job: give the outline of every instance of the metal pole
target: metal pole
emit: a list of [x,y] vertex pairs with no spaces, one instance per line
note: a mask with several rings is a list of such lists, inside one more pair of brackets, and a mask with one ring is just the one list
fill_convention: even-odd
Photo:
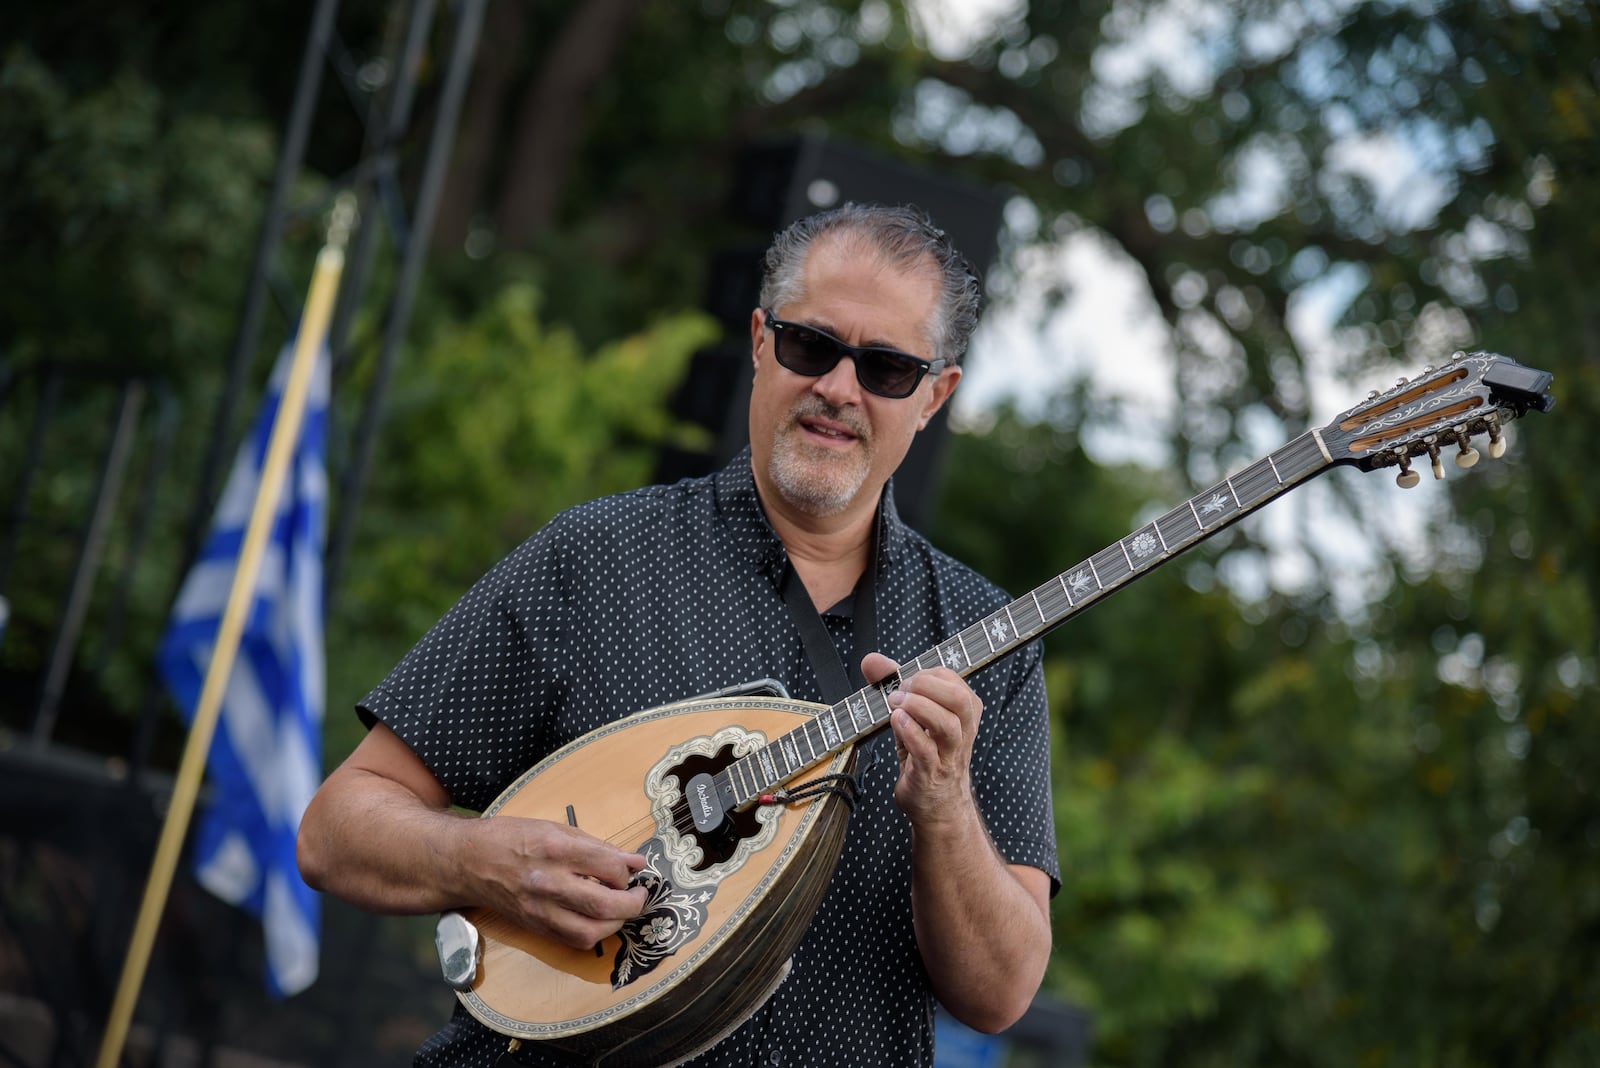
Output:
[[124,383],[118,419],[106,456],[66,602],[52,647],[45,680],[31,730],[31,743],[38,748],[48,744],[53,734],[59,704],[75,654],[103,552],[111,516],[116,507],[145,396],[145,384],[137,378]]
[[196,552],[211,511],[232,420],[233,403],[241,392],[245,373],[256,350],[267,294],[266,280],[281,236],[292,184],[303,159],[339,0],[317,0],[298,79],[295,98],[285,133],[247,285],[245,297],[197,488],[180,573],[186,571]]
[[464,97],[481,26],[485,0],[462,0],[451,55],[419,187],[416,209],[377,367],[357,431],[354,450],[335,499],[338,515],[325,564],[325,590],[336,590],[349,545],[393,367],[406,325],[425,256],[461,104]]

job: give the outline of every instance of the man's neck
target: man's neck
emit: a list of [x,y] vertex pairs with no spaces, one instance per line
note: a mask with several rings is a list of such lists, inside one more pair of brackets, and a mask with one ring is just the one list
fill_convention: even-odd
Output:
[[826,610],[851,593],[869,564],[877,502],[873,500],[870,508],[853,508],[834,516],[820,517],[768,508],[768,516],[808,594],[819,611]]

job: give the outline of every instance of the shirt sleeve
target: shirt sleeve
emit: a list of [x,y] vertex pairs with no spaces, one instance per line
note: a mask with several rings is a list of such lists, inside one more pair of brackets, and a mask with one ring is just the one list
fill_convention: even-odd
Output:
[[490,804],[505,784],[543,757],[547,732],[543,710],[558,706],[565,686],[560,652],[571,629],[571,602],[563,583],[563,529],[553,522],[492,568],[432,627],[377,687],[358,702],[357,712],[368,725],[380,719],[416,752],[442,783],[454,803],[479,812]]
[[1060,874],[1054,822],[1050,769],[1050,724],[1042,664],[1042,645],[1037,641],[1013,654],[1017,664],[1004,681],[1003,697],[997,702],[986,699],[972,766],[974,791],[996,846],[1008,863],[1036,867],[1050,876],[1052,897],[1060,889]]

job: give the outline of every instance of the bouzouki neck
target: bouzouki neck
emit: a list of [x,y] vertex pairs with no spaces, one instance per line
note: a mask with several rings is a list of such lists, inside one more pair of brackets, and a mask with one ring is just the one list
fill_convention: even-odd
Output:
[[725,811],[744,808],[886,725],[890,714],[888,695],[916,673],[942,666],[966,677],[1053,630],[1074,615],[1333,466],[1343,464],[1367,470],[1396,466],[1400,485],[1413,486],[1419,480],[1409,461],[1425,455],[1441,478],[1440,448],[1455,446],[1458,466],[1471,467],[1479,458],[1469,439],[1487,433],[1491,456],[1503,453],[1502,424],[1530,410],[1548,411],[1554,401],[1546,392],[1552,376],[1495,353],[1457,353],[1451,362],[1381,394],[1375,392],[1326,426],[1311,429],[906,663],[893,675],[860,689],[801,726],[743,756],[712,777],[711,786]]

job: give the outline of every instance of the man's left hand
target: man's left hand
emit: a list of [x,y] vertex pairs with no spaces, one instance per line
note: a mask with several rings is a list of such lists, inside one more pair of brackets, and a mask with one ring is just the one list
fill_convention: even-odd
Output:
[[[948,668],[940,667],[917,672],[889,695],[892,727],[901,769],[894,794],[897,805],[919,826],[955,816],[971,805],[970,768],[973,746],[982,712],[982,701],[960,676]],[[870,653],[862,661],[863,676],[869,679],[881,679],[898,670],[898,663],[879,653]]]

